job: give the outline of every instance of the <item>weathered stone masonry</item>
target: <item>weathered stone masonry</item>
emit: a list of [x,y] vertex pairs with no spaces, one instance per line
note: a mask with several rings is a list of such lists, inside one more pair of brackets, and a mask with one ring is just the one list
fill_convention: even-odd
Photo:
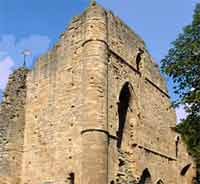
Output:
[[16,71],[10,76],[8,84],[6,90],[4,94],[4,100],[0,106],[0,183],[5,184],[3,183],[7,183],[20,184],[20,178],[22,166],[22,159],[24,139],[25,114],[25,110],[26,92],[26,77],[29,70],[22,68]]
[[[1,106],[0,124],[1,148],[0,183],[13,184],[117,184],[145,184],[149,183],[184,184],[191,184],[195,174],[195,165],[177,133],[173,131],[176,121],[174,110],[170,106],[170,101],[164,80],[161,76],[158,68],[146,49],[143,41],[118,18],[94,2],[79,16],[74,18],[65,32],[61,34],[60,40],[53,48],[39,58],[32,70],[28,72],[23,68],[16,71],[27,82],[10,79],[6,92],[10,90],[9,84],[17,87],[12,89],[12,93],[8,94]],[[13,92],[19,93],[17,104],[13,99],[7,104],[9,98],[13,97]],[[19,151],[14,152],[6,146],[10,144]],[[20,114],[11,122],[12,112]],[[11,76],[18,78],[15,73]],[[20,88],[21,83],[24,87]]]

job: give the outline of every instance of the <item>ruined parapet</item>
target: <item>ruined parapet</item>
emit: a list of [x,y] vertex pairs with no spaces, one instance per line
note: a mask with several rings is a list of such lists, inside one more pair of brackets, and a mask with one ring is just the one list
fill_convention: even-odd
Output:
[[0,184],[8,183],[9,184],[18,184],[20,181],[20,175],[22,160],[23,146],[24,138],[25,112],[24,114],[25,109],[26,91],[26,78],[28,71],[26,68],[18,68],[14,73],[10,75],[9,79],[8,84],[4,93],[4,97],[3,101],[0,105]]

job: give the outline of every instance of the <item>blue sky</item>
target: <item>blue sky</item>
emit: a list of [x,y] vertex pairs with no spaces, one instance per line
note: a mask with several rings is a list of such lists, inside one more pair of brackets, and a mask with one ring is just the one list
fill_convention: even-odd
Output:
[[[0,80],[0,92],[4,90],[8,76],[13,70],[21,65],[23,59],[21,55],[22,50],[27,49],[32,49],[32,55],[28,59],[28,66],[31,67],[33,63],[40,54],[43,53],[57,41],[59,34],[65,30],[65,28],[73,16],[80,14],[89,4],[89,0],[10,0],[0,0]],[[200,0],[128,0],[96,0],[104,7],[111,10],[120,17],[136,32],[144,39],[148,49],[153,57],[158,63],[166,55],[172,41],[174,40],[181,31],[183,26],[189,24],[192,20],[192,16],[195,5]],[[168,81],[169,92],[173,100],[175,97],[172,91],[172,81]],[[180,111],[178,116],[182,116],[184,113],[182,107],[176,111]]]

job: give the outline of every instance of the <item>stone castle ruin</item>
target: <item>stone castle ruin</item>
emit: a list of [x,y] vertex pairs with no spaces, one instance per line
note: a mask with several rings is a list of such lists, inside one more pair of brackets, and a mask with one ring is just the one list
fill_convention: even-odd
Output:
[[65,32],[61,34],[60,39],[54,47],[38,59],[33,69],[29,70],[22,68],[18,69],[11,75],[5,92],[4,99],[0,106],[0,184],[192,184],[195,177],[195,165],[180,137],[175,131],[176,117],[171,105],[165,82],[161,76],[158,68],[146,49],[143,40],[117,17],[94,2],[79,16],[74,18]]

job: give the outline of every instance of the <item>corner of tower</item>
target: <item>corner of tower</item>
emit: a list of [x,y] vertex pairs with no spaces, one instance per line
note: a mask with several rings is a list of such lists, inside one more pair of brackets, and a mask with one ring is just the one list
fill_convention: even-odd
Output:
[[90,9],[94,10],[92,9],[96,8],[103,10],[101,11],[106,11],[106,9],[94,0],[92,0],[89,5],[86,9],[86,11]]
[[102,18],[104,19],[106,15],[106,11],[107,13],[106,9],[95,1],[91,1],[91,2],[84,12],[83,15],[86,15],[86,18],[94,19],[98,18],[98,19]]
[[108,31],[107,22],[107,12],[105,8],[104,8],[95,1],[91,1],[90,5],[88,6],[82,15],[84,18],[85,29],[84,31],[85,37],[84,35],[85,43],[86,43],[89,41],[99,41],[103,42],[107,44],[107,35]]
[[97,1],[96,3],[96,0],[91,0],[90,3],[90,5],[96,5]]
[[88,6],[82,13],[78,15],[73,17],[66,29],[60,36],[60,39],[69,41],[78,39],[79,35],[82,35],[78,43],[83,42],[83,46],[88,40],[98,40],[107,41],[107,13],[106,9],[96,2],[97,1],[92,0]]

